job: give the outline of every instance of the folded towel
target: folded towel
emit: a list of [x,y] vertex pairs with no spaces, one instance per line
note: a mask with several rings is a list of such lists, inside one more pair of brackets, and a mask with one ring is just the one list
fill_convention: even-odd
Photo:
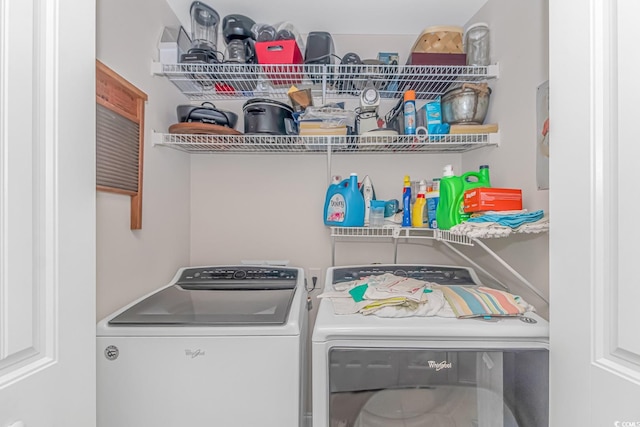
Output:
[[538,210],[533,212],[503,215],[503,214],[492,213],[470,218],[467,222],[471,223],[494,222],[500,225],[515,228],[525,223],[537,221],[543,218],[544,214],[543,210]]
[[486,316],[513,316],[522,314],[528,311],[533,311],[533,307],[526,303],[519,297],[509,293],[485,287],[472,288],[461,286],[437,286],[443,293],[445,298],[458,318]]
[[520,233],[538,233],[545,232],[549,230],[549,217],[545,216],[537,221],[523,224],[517,227],[514,231]]
[[500,238],[510,235],[513,230],[511,227],[503,226],[493,222],[470,222],[469,221],[453,226],[450,230],[451,234],[464,235],[473,238]]

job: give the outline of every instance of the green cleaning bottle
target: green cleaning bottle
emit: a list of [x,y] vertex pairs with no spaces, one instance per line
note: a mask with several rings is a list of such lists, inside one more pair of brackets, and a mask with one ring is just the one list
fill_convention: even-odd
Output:
[[436,210],[436,221],[438,229],[448,230],[455,225],[465,221],[469,218],[470,214],[463,211],[464,192],[472,188],[485,187],[490,187],[489,168],[487,165],[482,165],[478,172],[471,171],[459,176],[454,176],[452,165],[446,165],[443,171],[443,176],[440,182],[440,191],[438,204]]
[[438,204],[436,210],[436,221],[438,229],[447,230],[460,222],[459,217],[459,206],[457,202],[459,199],[459,195],[463,194],[463,182],[461,177],[454,175],[452,165],[446,165],[443,170],[443,175],[440,181],[439,198]]
[[459,223],[466,221],[470,218],[471,213],[464,212],[464,193],[469,189],[481,187],[490,187],[489,166],[487,165],[481,165],[479,168],[479,172],[472,171],[466,173],[461,176],[463,183],[463,190],[459,197]]

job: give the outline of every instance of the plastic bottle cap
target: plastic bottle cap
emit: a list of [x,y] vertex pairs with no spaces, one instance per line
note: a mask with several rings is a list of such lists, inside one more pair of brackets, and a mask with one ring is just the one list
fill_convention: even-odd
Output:
[[489,168],[489,165],[481,165],[480,164],[479,169],[484,169]]
[[415,100],[416,96],[415,91],[413,90],[408,90],[404,92],[404,101],[406,101]]
[[453,169],[452,165],[446,165],[443,170],[443,176],[453,176]]

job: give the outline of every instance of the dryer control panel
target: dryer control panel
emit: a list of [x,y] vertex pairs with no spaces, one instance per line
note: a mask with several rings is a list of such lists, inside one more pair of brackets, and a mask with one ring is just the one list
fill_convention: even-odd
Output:
[[356,280],[369,276],[390,273],[397,276],[413,278],[419,280],[433,282],[443,285],[465,285],[469,286],[482,285],[474,271],[469,268],[463,267],[424,265],[402,265],[391,264],[387,265],[376,265],[354,266],[341,268],[337,267],[332,268],[332,283],[338,283]]

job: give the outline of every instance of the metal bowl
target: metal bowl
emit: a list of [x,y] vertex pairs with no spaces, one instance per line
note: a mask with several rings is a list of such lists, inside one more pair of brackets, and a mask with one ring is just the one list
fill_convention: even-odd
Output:
[[448,91],[441,97],[442,120],[444,123],[455,124],[483,124],[487,113],[491,89],[487,87],[481,87],[474,85],[465,85]]

